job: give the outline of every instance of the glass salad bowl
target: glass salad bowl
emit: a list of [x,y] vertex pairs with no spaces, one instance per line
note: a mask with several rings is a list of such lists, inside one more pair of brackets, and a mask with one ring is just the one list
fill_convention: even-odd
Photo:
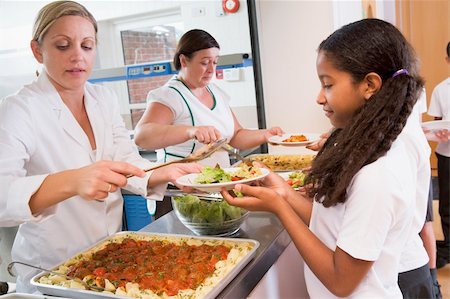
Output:
[[172,206],[179,220],[189,229],[197,235],[229,236],[238,232],[241,225],[248,216],[249,212],[241,208],[229,205],[225,200],[220,199],[216,200],[212,199],[203,199],[199,196],[189,195],[188,194],[181,196],[172,196]]

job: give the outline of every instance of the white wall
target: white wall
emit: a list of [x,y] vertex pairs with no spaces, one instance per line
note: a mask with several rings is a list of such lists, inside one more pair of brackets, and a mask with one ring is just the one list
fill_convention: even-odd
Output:
[[320,133],[326,131],[330,127],[328,119],[324,115],[321,108],[315,101],[320,87],[320,83],[317,77],[315,65],[316,59],[316,50],[320,42],[328,36],[333,30],[333,11],[332,2],[328,1],[258,1],[258,25],[261,54],[261,58],[266,114],[268,126],[280,125],[286,132],[309,132]]
[[[312,1],[257,0],[259,34],[267,124],[271,126],[278,125],[291,132],[322,132],[329,128],[328,120],[324,116],[320,107],[314,102],[320,86],[315,69],[316,49],[319,43],[337,27],[359,18],[361,14],[360,1]],[[183,4],[182,16],[186,29],[197,27],[204,28],[214,35],[222,46],[222,54],[250,51],[250,41],[247,28],[246,1],[241,0],[241,7],[238,13],[221,17],[216,14],[216,1],[156,1],[81,1],[96,17],[100,21],[158,10],[163,10]],[[31,31],[31,24],[37,12],[47,1],[0,1],[0,51],[5,43],[12,49],[21,49],[17,53],[27,52],[30,34],[24,32]],[[23,71],[23,65],[14,67],[18,60],[11,56],[9,60],[0,61],[0,78],[15,78],[11,75]],[[253,97],[254,90],[242,87],[242,82],[222,82],[229,85],[224,87],[235,100],[244,94],[244,99]],[[198,17],[192,17],[192,10],[198,7],[205,7],[205,15]],[[20,35],[12,40],[14,28],[21,28]],[[237,100],[232,105],[237,106],[247,102]],[[31,59],[24,60],[29,68]],[[108,65],[107,59],[100,58]],[[35,71],[30,71],[29,77]],[[246,72],[245,77],[251,75]],[[106,45],[101,43],[100,47]]]
[[[331,126],[322,109],[315,101],[320,88],[315,65],[318,45],[334,31],[342,26],[363,18],[362,4],[360,0],[345,1],[341,0],[328,1],[300,0],[256,0],[261,58],[266,117],[268,126],[280,126],[287,132],[302,132],[321,133],[327,131]],[[395,5],[394,1],[376,0],[376,17],[395,23]],[[269,153],[299,153],[312,152],[304,148],[298,148],[269,146]]]

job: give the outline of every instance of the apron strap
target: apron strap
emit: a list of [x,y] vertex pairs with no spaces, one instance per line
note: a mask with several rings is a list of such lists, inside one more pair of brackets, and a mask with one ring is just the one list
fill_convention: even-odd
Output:
[[[216,106],[216,98],[214,94],[208,85],[206,88],[211,95],[213,99],[213,106],[209,109],[213,111]],[[172,80],[177,81],[184,85],[191,93],[195,98],[196,96],[185,83],[181,80],[177,78],[176,78]]]
[[164,162],[167,162],[167,156],[170,156],[180,158],[182,159],[186,157],[181,155],[171,153],[167,152],[164,148]]
[[[193,114],[191,109],[187,101],[181,92],[176,88],[172,86],[170,86],[168,87],[174,90],[179,94],[186,105],[188,109],[190,115],[191,121],[192,126],[195,126],[195,122]],[[167,155],[168,155],[181,158],[186,158],[182,156],[170,153],[169,153],[164,149],[165,156],[164,160],[166,161],[166,159]],[[195,148],[196,144],[194,141],[190,153],[193,153]]]

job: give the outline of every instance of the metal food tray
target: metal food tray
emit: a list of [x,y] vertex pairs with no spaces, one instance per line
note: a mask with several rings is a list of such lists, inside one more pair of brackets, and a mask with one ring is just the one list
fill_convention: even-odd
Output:
[[[256,251],[260,244],[257,240],[249,239],[214,237],[173,234],[153,233],[125,231],[123,232],[119,232],[100,241],[91,247],[73,256],[73,258],[81,254],[84,254],[96,248],[101,249],[103,244],[108,242],[113,239],[118,238],[123,238],[128,236],[147,237],[154,237],[163,239],[168,238],[191,239],[210,241],[212,240],[225,241],[232,243],[249,243],[253,245],[253,248],[233,267],[231,271],[227,273],[225,277],[221,280],[202,298],[209,299],[215,298],[254,257]],[[42,276],[48,275],[48,272],[41,272],[30,279],[31,285],[36,287],[42,294],[72,298],[85,299],[98,298],[96,299],[113,298],[132,298],[130,297],[98,292],[90,290],[75,289],[54,285],[40,283],[39,280]],[[50,269],[51,270],[56,270],[70,259]]]
[[[274,172],[281,172],[301,170],[311,166],[312,161],[316,155],[314,154],[253,154],[244,158],[250,162],[257,161],[262,162]],[[237,166],[242,162],[238,161],[234,166]]]

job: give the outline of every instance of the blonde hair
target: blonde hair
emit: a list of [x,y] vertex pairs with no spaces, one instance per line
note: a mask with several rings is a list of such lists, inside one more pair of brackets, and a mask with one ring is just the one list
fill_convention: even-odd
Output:
[[41,43],[43,38],[55,21],[61,17],[66,16],[80,16],[85,18],[90,21],[93,25],[96,33],[97,33],[97,23],[95,19],[89,11],[82,5],[76,2],[72,1],[55,1],[44,6],[39,12],[35,20],[33,28],[32,37],[33,40]]

